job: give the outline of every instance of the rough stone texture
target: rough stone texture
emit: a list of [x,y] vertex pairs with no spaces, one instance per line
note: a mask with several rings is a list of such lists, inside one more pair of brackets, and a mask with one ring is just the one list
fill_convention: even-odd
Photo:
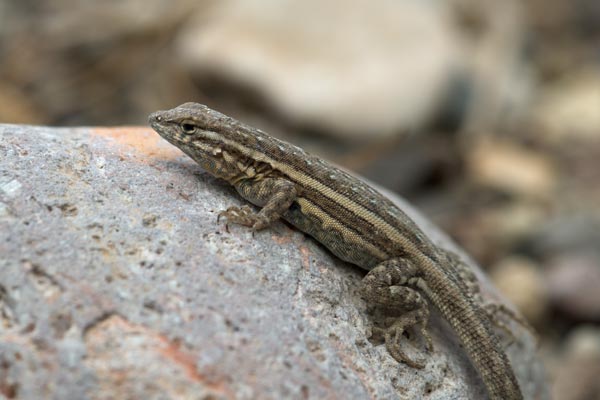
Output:
[[[193,162],[146,128],[63,129],[0,125],[0,397],[27,399],[98,399],[121,398],[183,399],[253,399],[306,398],[449,399],[484,398],[481,382],[446,324],[434,312],[431,323],[435,349],[424,370],[415,370],[393,360],[381,344],[368,341],[370,320],[356,289],[364,271],[336,259],[310,238],[282,223],[255,235],[241,227],[217,225],[216,214],[226,206],[243,203],[231,188],[201,171]],[[532,338],[521,330],[522,334],[508,349],[527,398],[545,398],[544,385]],[[435,229],[416,216],[435,239],[451,246]],[[420,347],[410,353],[420,355]]]

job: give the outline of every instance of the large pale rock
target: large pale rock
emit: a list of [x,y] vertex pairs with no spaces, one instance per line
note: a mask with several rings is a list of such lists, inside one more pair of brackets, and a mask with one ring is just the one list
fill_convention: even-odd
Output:
[[[322,246],[282,222],[253,236],[247,229],[231,226],[229,232],[215,221],[219,210],[243,202],[228,185],[211,177],[148,129],[66,129],[0,125],[0,397],[26,399],[109,399],[118,398],[187,399],[373,398],[378,399],[484,399],[483,385],[447,325],[434,313],[430,319],[435,348],[422,371],[394,362],[382,344],[368,341],[371,321],[358,294],[358,284],[365,272],[332,257]],[[527,398],[544,398],[544,383],[532,338],[517,327],[517,341],[507,348]],[[437,242],[452,246],[432,226],[415,216]],[[423,351],[408,344],[410,353],[419,356]]]
[[580,141],[588,141],[592,144],[597,144],[600,136],[600,69],[594,64],[574,71],[566,78],[548,86],[541,95],[534,110],[534,118],[541,126],[543,131],[549,138],[559,142]]
[[367,0],[352,1],[336,0],[237,0],[218,2],[214,8],[203,12],[188,24],[179,37],[178,58],[196,72],[212,72],[224,80],[242,84],[256,90],[278,111],[294,122],[319,128],[335,133],[353,136],[384,136],[423,125],[436,110],[459,60],[457,33],[451,28],[451,17],[443,2],[419,1],[385,1],[375,4]]
[[443,112],[463,122],[467,130],[492,131],[522,115],[530,102],[532,77],[522,56],[526,36],[520,3],[515,1],[485,2],[470,0],[426,1],[418,0],[391,1],[297,0],[222,0],[209,7],[199,8],[197,14],[186,22],[177,39],[177,58],[194,74],[250,89],[278,113],[294,123],[345,137],[376,138],[402,134],[429,125]]

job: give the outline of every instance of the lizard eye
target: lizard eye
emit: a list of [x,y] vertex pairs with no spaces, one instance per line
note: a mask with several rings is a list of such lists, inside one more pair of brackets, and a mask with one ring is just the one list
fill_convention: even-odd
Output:
[[182,122],[180,125],[183,132],[187,134],[191,134],[195,132],[196,130],[196,126],[193,124],[189,122]]

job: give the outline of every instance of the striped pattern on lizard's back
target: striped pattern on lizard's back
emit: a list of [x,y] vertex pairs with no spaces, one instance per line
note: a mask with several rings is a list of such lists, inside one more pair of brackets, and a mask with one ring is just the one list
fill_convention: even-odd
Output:
[[[181,149],[209,172],[230,182],[244,198],[263,208],[257,213],[235,207],[224,212],[229,220],[261,229],[281,217],[315,238],[339,257],[370,271],[365,279],[389,285],[402,285],[407,297],[398,300],[410,301],[415,308],[421,305],[419,290],[436,306],[455,331],[480,374],[492,399],[520,400],[522,396],[512,368],[491,327],[490,320],[463,280],[462,273],[443,250],[434,245],[408,216],[385,197],[360,180],[297,147],[277,139],[199,104],[185,103],[177,108],[152,114],[149,119],[152,127],[167,140]],[[414,316],[425,316],[429,313],[420,308],[412,310]],[[399,360],[406,359],[398,349],[390,353]],[[394,283],[387,277],[397,274],[398,282]],[[424,322],[413,318],[412,325]],[[379,297],[370,297],[373,301],[381,303]]]

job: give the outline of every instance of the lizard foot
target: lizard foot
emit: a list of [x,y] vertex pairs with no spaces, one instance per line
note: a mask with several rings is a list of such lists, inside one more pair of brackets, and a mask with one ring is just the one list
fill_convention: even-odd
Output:
[[426,324],[429,314],[426,308],[409,311],[398,318],[386,329],[377,328],[384,337],[387,350],[398,362],[403,362],[411,367],[421,369],[425,367],[426,359],[415,359],[408,356],[402,348],[402,339],[405,331],[412,327],[418,327],[421,335],[425,342],[426,351],[431,352],[433,349],[432,339],[426,329]]
[[482,295],[477,277],[473,270],[465,262],[461,260],[460,256],[450,251],[444,251],[443,253],[454,270],[459,274],[460,278],[459,282],[474,300],[475,304],[482,304],[484,312],[491,323],[505,334],[512,342],[516,341],[516,337],[507,320],[511,320],[517,323],[530,332],[535,337],[535,331],[527,321],[519,314],[503,304],[485,299]]
[[[409,260],[399,258],[386,261],[373,268],[363,280],[362,295],[369,305],[380,309],[388,315],[385,328],[374,328],[374,333],[379,336],[383,336],[388,351],[398,362],[403,362],[412,367],[421,368],[425,367],[425,360],[412,360],[402,349],[402,339],[404,334],[408,329],[417,328],[424,340],[428,351],[432,351],[433,347],[431,338],[426,328],[429,317],[429,304],[417,289],[408,286],[419,280],[417,270]],[[399,315],[398,310],[405,310]]]
[[261,229],[267,226],[268,222],[266,217],[256,212],[248,205],[241,206],[243,207],[232,206],[219,213],[217,219],[217,224],[223,216],[227,219],[227,223],[231,223],[249,227],[251,227],[253,232]]

